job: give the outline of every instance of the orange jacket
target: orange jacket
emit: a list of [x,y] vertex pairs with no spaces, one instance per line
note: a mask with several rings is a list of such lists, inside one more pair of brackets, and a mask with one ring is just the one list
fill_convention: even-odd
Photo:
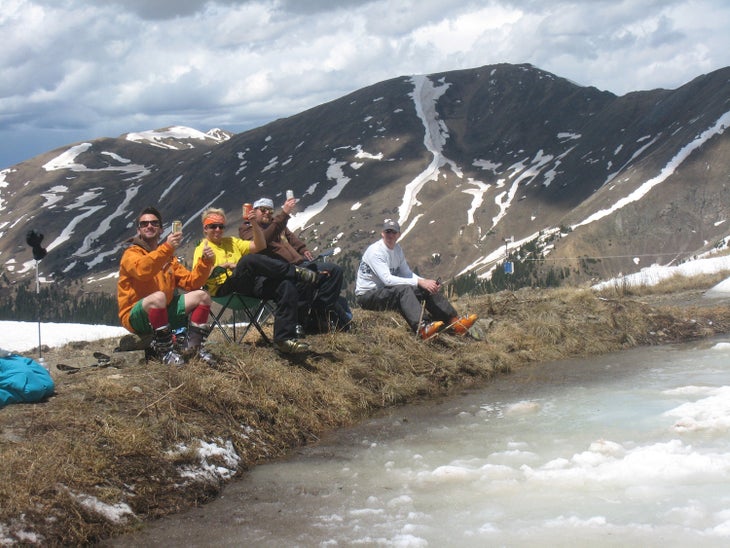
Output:
[[162,291],[166,294],[167,305],[171,302],[176,288],[188,291],[201,288],[208,278],[213,265],[206,264],[201,258],[190,272],[178,262],[173,249],[166,241],[153,250],[149,250],[141,240],[135,238],[132,245],[124,252],[120,262],[118,287],[117,295],[118,299],[119,317],[122,325],[131,332],[134,332],[129,322],[130,311],[138,301],[157,291]]

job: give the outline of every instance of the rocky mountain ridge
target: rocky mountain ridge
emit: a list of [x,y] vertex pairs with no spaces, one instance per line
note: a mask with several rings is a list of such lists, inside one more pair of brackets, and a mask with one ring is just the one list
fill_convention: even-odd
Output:
[[590,87],[583,87],[529,65],[502,64],[436,74],[401,77],[371,85],[339,99],[243,133],[172,128],[76,143],[44,154],[0,172],[0,265],[9,283],[32,276],[34,263],[24,235],[32,228],[44,233],[48,254],[38,266],[44,280],[99,280],[115,272],[124,241],[133,234],[136,213],[149,204],[158,205],[167,221],[180,217],[185,222],[186,245],[181,252],[187,256],[202,235],[199,215],[208,206],[224,207],[229,213],[228,234],[236,234],[241,204],[266,195],[280,205],[288,188],[300,198],[299,212],[289,223],[315,250],[336,247],[341,263],[352,271],[363,249],[377,238],[383,218],[397,218],[403,229],[402,240],[412,266],[425,275],[447,278],[470,272],[486,277],[512,251],[530,243],[547,255],[540,268],[559,268],[577,281],[631,272],[653,263],[668,264],[723,248],[728,237],[726,187],[730,180],[729,141],[725,130],[730,120],[730,67],[700,77],[675,90],[638,91],[621,97]]

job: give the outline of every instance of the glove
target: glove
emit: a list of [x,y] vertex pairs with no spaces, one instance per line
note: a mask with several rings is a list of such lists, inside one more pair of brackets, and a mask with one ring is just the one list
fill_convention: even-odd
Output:
[[32,249],[33,256],[36,261],[39,261],[45,257],[48,251],[45,248],[41,247],[41,243],[44,237],[43,235],[34,230],[29,230],[26,235],[26,242]]
[[26,239],[27,244],[31,247],[40,247],[42,241],[44,237],[43,234],[38,233],[36,230],[31,230],[27,232]]

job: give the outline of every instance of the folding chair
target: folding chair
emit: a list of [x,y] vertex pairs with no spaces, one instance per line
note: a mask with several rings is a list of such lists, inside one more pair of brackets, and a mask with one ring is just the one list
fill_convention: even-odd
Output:
[[[266,344],[270,344],[270,340],[263,330],[262,326],[274,312],[274,304],[270,301],[247,296],[237,293],[233,293],[222,297],[212,297],[213,302],[221,306],[220,312],[211,314],[213,326],[218,327],[227,342],[241,343],[252,326],[257,330]],[[232,314],[232,326],[226,327],[222,321],[224,314],[230,310]],[[239,339],[237,335],[237,327],[239,320],[243,320],[242,332]],[[242,313],[243,318],[238,318],[238,313]]]

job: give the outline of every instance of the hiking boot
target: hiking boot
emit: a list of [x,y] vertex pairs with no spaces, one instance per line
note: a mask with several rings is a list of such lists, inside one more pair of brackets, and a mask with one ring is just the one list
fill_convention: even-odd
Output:
[[184,354],[186,356],[196,357],[210,366],[215,367],[218,363],[212,353],[205,349],[205,344],[211,328],[206,324],[196,324],[191,321],[186,342],[186,348]]
[[155,330],[151,344],[151,348],[153,352],[153,357],[158,360],[167,365],[183,365],[186,359],[173,349],[173,338],[169,326],[165,326]]
[[468,331],[473,325],[477,321],[478,317],[475,313],[457,318],[453,318],[451,321],[451,328],[454,333],[461,336],[466,335]]
[[286,340],[274,341],[273,345],[276,350],[282,353],[287,354],[300,354],[307,353],[310,348],[308,344],[297,340],[298,339],[288,339]]
[[154,340],[151,345],[144,350],[145,354],[145,361],[157,361],[167,365],[176,365],[181,366],[185,364],[186,362],[185,358],[180,354],[174,350],[165,351],[155,346]]
[[317,283],[318,279],[318,275],[315,271],[308,268],[299,267],[295,267],[295,274],[296,280],[309,284],[313,285]]
[[426,340],[437,334],[442,327],[444,322],[440,321],[434,322],[424,322],[418,330],[418,335],[421,339]]
[[186,362],[183,356],[182,356],[175,351],[171,350],[160,357],[158,353],[158,357],[163,364],[168,365],[174,365],[181,366],[185,364]]
[[197,358],[212,367],[217,367],[217,361],[214,355],[203,347],[199,347],[197,354]]

